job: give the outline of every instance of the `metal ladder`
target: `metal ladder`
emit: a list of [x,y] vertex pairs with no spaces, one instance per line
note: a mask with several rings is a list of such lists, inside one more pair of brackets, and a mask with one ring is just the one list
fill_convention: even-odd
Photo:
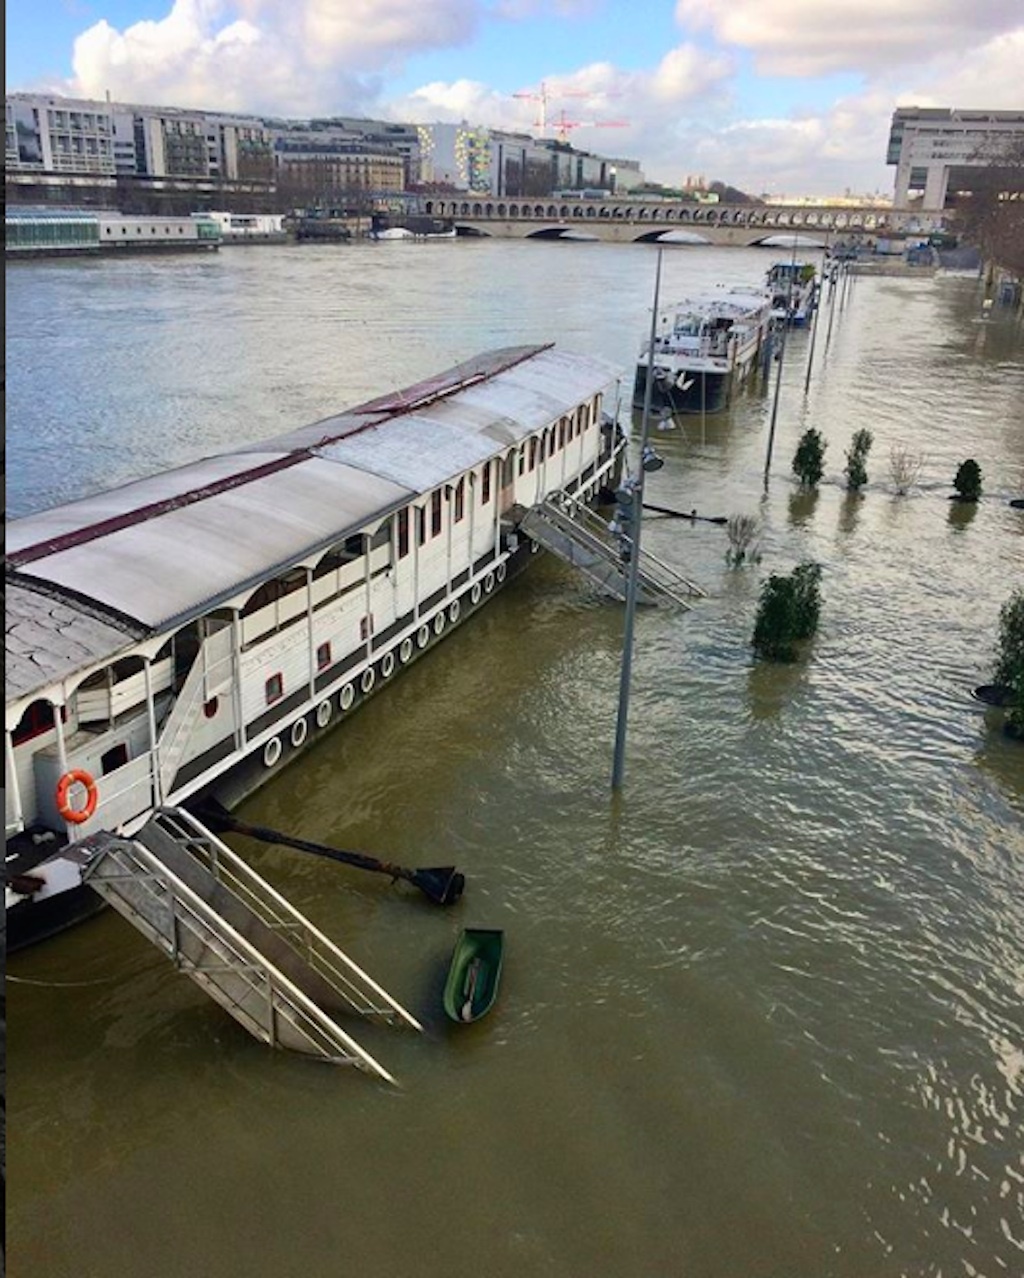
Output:
[[334,1020],[335,1013],[349,1011],[371,1019],[422,1029],[418,1021],[205,826],[181,808],[160,808],[132,839],[101,831],[75,845],[74,856],[82,865],[82,878],[261,1042],[335,1062],[351,1064],[394,1084],[394,1078]]
[[[528,537],[576,568],[606,593],[621,602],[626,599],[628,564],[622,557],[622,544],[603,519],[582,502],[566,493],[560,493],[522,512],[518,520],[518,529]],[[686,598],[705,597],[706,592],[648,551],[641,548],[638,581],[640,602],[651,604],[667,604],[690,611]]]

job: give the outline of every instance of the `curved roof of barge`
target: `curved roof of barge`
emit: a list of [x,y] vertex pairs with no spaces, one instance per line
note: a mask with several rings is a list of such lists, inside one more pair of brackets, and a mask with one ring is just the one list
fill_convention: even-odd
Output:
[[11,522],[7,528],[6,701],[21,701],[131,651],[140,640],[170,631],[225,602],[248,593],[262,581],[306,559],[537,431],[619,376],[619,370],[597,358],[557,351],[551,346],[521,346],[488,352],[430,379],[278,437],[238,448]]

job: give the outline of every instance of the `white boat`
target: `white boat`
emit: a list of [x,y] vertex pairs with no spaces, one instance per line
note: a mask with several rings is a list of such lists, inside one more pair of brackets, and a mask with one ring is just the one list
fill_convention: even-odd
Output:
[[634,381],[633,402],[637,408],[644,405],[649,371],[653,364],[652,405],[656,410],[667,409],[674,413],[717,412],[726,405],[735,387],[754,364],[772,325],[772,301],[770,295],[752,290],[732,289],[679,302],[658,312],[652,359],[649,337],[640,349]]
[[554,494],[589,500],[616,481],[625,440],[601,406],[618,372],[598,359],[536,345],[489,352],[424,382],[285,435],[208,458],[7,525],[6,801],[7,941],[11,949],[57,930],[100,906],[73,857],[76,842],[101,830],[132,835],[157,808],[215,796],[230,807],[280,770],[485,603],[540,548],[517,529],[522,515]]
[[770,267],[766,277],[766,286],[772,297],[773,316],[778,323],[788,323],[793,326],[803,326],[808,323],[817,303],[818,293],[817,272],[813,263],[791,259],[776,262]]

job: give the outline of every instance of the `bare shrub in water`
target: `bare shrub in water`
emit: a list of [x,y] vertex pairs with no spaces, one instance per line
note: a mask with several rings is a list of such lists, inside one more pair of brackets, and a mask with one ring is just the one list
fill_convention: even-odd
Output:
[[745,562],[759,563],[761,558],[760,548],[761,525],[757,517],[749,515],[734,515],[728,518],[726,529],[730,547],[726,553],[726,562],[732,566],[738,566]]
[[917,481],[924,466],[924,455],[914,453],[903,444],[895,444],[890,451],[890,469],[897,495],[905,495]]

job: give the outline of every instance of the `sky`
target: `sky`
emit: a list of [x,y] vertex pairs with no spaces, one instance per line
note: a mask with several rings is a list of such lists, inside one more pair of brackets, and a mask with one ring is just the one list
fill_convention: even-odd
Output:
[[639,161],[647,178],[673,187],[699,175],[761,196],[891,195],[894,170],[884,164],[890,119],[896,105],[1024,110],[1024,0],[8,0],[6,11],[6,88],[124,101],[303,118],[339,114],[417,122],[458,121],[536,133],[543,108],[550,137],[565,120],[564,134],[579,148]]

